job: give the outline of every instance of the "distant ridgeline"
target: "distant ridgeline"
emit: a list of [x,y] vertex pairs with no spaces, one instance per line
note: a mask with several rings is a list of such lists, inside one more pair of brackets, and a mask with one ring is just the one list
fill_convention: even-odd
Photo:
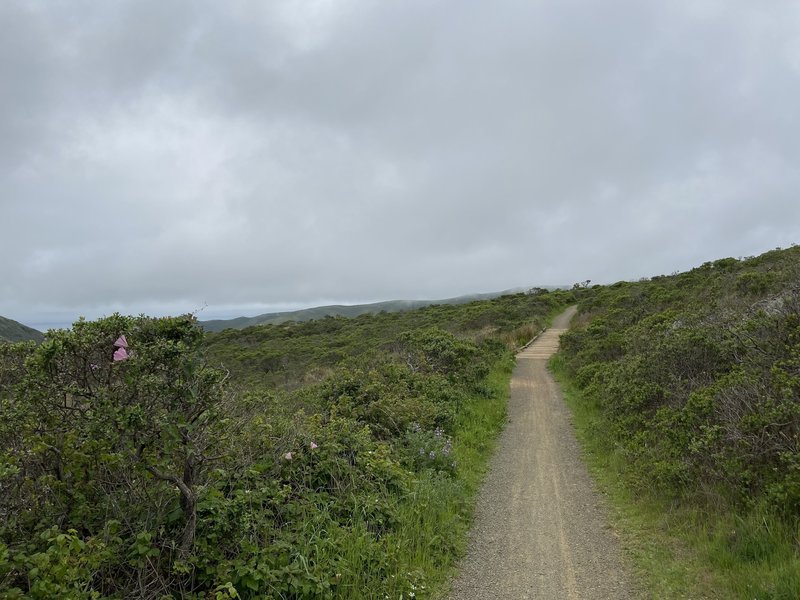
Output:
[[44,338],[44,334],[37,330],[24,325],[16,321],[0,316],[0,342],[11,342],[30,341],[41,342]]
[[509,290],[501,292],[469,295],[440,300],[398,300],[356,305],[330,305],[292,311],[261,314],[253,317],[241,317],[230,319],[200,321],[200,325],[208,332],[218,332],[227,329],[241,329],[257,325],[280,324],[291,321],[302,322],[329,317],[356,317],[363,314],[376,314],[382,312],[396,312],[416,309],[435,304],[457,305],[479,300],[486,300],[517,292],[522,290]]

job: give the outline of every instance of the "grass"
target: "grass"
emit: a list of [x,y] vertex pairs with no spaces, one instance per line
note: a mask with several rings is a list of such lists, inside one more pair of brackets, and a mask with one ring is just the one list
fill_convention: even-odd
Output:
[[457,435],[454,451],[459,466],[458,471],[469,493],[474,494],[482,482],[488,461],[505,421],[507,405],[510,391],[510,380],[514,365],[513,358],[509,356],[497,364],[486,380],[487,397],[477,397],[466,403],[457,423]]
[[[424,520],[434,522],[438,529],[444,529],[451,538],[449,546],[451,550],[445,560],[434,561],[437,567],[430,575],[429,581],[433,597],[444,597],[447,591],[447,582],[454,572],[456,562],[466,551],[467,534],[472,520],[476,496],[484,477],[499,434],[504,426],[510,389],[509,384],[514,364],[513,357],[509,355],[497,364],[486,379],[486,394],[474,397],[466,402],[457,422],[454,439],[453,454],[457,464],[458,478],[457,489],[442,500],[446,508],[439,507],[438,515],[429,510]],[[431,532],[423,530],[409,533],[409,538],[418,541],[431,539]],[[442,538],[429,549],[434,553],[441,552]]]
[[550,367],[561,387],[567,404],[571,411],[577,436],[582,446],[585,461],[600,490],[607,497],[613,525],[620,537],[624,552],[645,587],[647,596],[656,599],[696,599],[787,600],[800,598],[800,530],[794,530],[770,514],[757,508],[745,514],[730,513],[724,504],[699,506],[659,496],[655,491],[641,491],[641,485],[632,485],[634,476],[628,469],[608,432],[610,427],[598,405],[570,380],[560,356],[556,355],[550,362]]

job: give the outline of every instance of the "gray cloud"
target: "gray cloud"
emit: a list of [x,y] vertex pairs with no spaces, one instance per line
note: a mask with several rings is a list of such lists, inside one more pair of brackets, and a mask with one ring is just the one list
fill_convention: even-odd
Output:
[[438,297],[525,285],[617,280],[683,269],[716,257],[746,255],[798,241],[800,128],[796,107],[800,102],[800,9],[792,2],[701,1],[660,3],[629,0],[524,2],[319,0],[303,3],[285,2],[4,2],[0,8],[0,245],[0,313],[29,322],[119,311],[156,313],[193,310],[208,302],[208,314],[346,301]]

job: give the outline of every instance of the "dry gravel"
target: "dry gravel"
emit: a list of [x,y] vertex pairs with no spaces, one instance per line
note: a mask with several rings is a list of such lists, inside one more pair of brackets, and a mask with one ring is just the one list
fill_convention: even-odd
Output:
[[546,367],[547,360],[557,349],[559,339],[575,312],[574,306],[558,317],[552,327],[518,355],[517,365],[512,378],[507,425],[500,438],[478,501],[467,555],[459,566],[459,575],[452,583],[451,600],[494,599],[627,599],[636,597],[629,574],[623,565],[618,540],[607,522],[602,498],[596,491],[585,467],[561,393]]

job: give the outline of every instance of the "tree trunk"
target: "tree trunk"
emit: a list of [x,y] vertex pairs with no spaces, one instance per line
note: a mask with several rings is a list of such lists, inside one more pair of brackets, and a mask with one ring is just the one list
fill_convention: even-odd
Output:
[[197,520],[197,496],[192,486],[193,482],[194,469],[187,462],[185,468],[184,475],[189,475],[188,481],[171,474],[162,473],[154,467],[147,465],[144,466],[149,472],[159,479],[173,483],[179,490],[181,494],[181,506],[185,520],[185,524],[181,540],[180,549],[179,553],[181,558],[186,558],[191,552],[193,545],[196,530]]

